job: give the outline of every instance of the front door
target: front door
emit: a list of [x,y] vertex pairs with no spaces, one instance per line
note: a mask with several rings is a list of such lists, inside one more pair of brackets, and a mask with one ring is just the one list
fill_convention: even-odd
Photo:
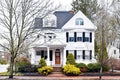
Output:
[[56,49],[55,54],[55,64],[60,64],[60,49]]

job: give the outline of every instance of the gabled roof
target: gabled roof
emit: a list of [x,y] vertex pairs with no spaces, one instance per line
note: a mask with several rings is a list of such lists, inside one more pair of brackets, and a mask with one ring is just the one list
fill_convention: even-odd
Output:
[[[96,30],[97,28],[84,14],[80,11],[78,11],[66,24],[61,28],[64,29],[83,29]],[[84,25],[75,25],[75,20],[78,18],[82,18],[84,22]]]

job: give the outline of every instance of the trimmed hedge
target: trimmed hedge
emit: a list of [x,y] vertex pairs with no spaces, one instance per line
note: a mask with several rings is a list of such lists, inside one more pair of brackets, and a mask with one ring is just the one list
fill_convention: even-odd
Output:
[[78,63],[77,62],[76,67],[80,68],[80,71],[83,72],[87,72],[88,70],[87,65],[83,63]]
[[100,64],[96,63],[89,63],[87,66],[89,71],[92,72],[99,72],[100,68]]

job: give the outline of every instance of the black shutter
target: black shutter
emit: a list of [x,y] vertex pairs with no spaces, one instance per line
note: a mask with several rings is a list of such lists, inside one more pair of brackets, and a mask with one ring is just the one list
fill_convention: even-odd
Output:
[[92,32],[90,32],[90,42],[92,42]]
[[50,50],[50,55],[49,53],[50,59],[51,62],[53,58],[52,54],[53,56],[53,52],[54,51]]
[[74,42],[76,42],[77,34],[78,33],[74,32]]
[[70,41],[69,40],[69,34],[70,33],[66,32],[66,42]]
[[92,58],[92,50],[90,50],[90,61]]
[[45,51],[41,50],[41,58],[44,58],[44,52]]
[[85,32],[83,32],[83,42],[85,42]]
[[66,59],[68,55],[68,50],[66,50]]
[[74,58],[77,59],[77,52],[78,51],[74,50]]
[[84,60],[85,58],[85,50],[83,50],[83,55],[82,56]]

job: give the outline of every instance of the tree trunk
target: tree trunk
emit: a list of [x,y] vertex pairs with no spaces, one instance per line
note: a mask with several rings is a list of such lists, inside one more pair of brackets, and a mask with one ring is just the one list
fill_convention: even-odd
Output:
[[99,76],[99,80],[102,80],[102,67],[101,65]]
[[9,78],[13,78],[13,69],[14,63],[14,59],[15,58],[11,57],[10,64],[10,73]]

